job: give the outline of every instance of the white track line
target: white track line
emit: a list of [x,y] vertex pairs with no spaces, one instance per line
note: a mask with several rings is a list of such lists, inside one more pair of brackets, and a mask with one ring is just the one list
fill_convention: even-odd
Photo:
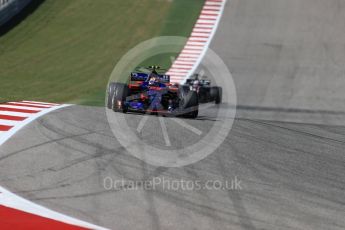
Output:
[[142,130],[147,120],[148,120],[149,116],[145,115],[144,115],[142,119],[141,119],[137,128],[137,132],[140,133]]
[[168,134],[166,125],[163,117],[159,117],[159,121],[161,126],[162,131],[164,140],[165,140],[166,146],[171,146],[171,144]]
[[185,128],[196,134],[200,136],[201,134],[202,136],[202,131],[190,125],[186,122],[181,119],[171,118],[172,120],[180,125]]

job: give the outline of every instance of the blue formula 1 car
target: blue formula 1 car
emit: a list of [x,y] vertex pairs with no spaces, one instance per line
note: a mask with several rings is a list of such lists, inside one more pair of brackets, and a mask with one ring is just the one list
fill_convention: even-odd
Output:
[[111,82],[108,87],[107,94],[107,107],[114,110],[116,112],[121,112],[125,113],[130,112],[155,113],[159,113],[164,115],[181,116],[192,118],[196,118],[198,115],[199,101],[197,92],[190,90],[188,86],[185,85],[171,84],[169,75],[158,73],[159,67],[157,66],[150,66],[131,73],[129,79],[128,83]]

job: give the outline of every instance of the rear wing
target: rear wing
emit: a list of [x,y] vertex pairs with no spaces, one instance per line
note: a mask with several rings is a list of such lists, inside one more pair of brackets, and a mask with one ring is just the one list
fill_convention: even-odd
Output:
[[149,76],[149,74],[144,73],[140,73],[132,72],[130,76],[130,81],[147,81]]
[[209,80],[200,80],[201,84],[204,85],[211,85],[211,81]]
[[[149,79],[150,74],[146,73],[134,72],[132,72],[130,77],[130,81],[139,81],[143,82],[144,81],[148,81]],[[170,83],[170,75],[155,74],[157,75],[155,76],[159,78],[161,83]]]
[[159,77],[161,82],[164,83],[170,83],[170,75],[158,75],[158,77]]
[[211,81],[209,80],[199,80],[191,79],[187,79],[186,82],[186,84],[192,85],[194,82],[195,81],[199,81],[199,84],[204,86],[208,86],[211,85]]
[[186,84],[192,85],[195,80],[193,79],[186,79]]

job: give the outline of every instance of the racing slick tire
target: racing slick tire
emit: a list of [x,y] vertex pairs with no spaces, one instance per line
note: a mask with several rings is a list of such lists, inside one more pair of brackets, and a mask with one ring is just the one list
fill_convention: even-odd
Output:
[[113,83],[113,82],[109,84],[107,91],[107,107],[108,109],[112,109],[113,108],[112,105],[113,93],[114,95],[115,87],[116,83]]
[[222,101],[222,88],[220,87],[212,87],[210,90],[210,94],[212,98],[215,102],[215,104],[220,104]]
[[198,94],[199,98],[199,103],[205,103],[209,102],[210,97],[209,90],[205,87],[200,87],[199,90]]
[[188,112],[183,114],[184,117],[193,118],[193,119],[197,118],[198,114],[199,103],[198,96],[197,92],[193,91],[189,91],[187,92],[183,92],[181,96],[182,96],[182,103],[181,107],[182,111],[186,111]]
[[125,105],[126,98],[128,95],[129,89],[127,84],[121,83],[112,83],[114,87],[111,100],[111,108],[112,108],[114,112],[121,112],[125,113],[129,110],[128,109]]

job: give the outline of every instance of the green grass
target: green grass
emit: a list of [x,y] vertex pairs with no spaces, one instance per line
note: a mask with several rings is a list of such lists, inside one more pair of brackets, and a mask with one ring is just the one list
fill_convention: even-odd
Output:
[[[190,33],[204,1],[200,0],[100,0],[46,0],[36,11],[25,20],[0,38],[0,102],[22,100],[35,100],[65,103],[76,103],[94,105],[103,105],[105,88],[112,69],[126,52],[140,42],[159,35],[182,36],[188,36]],[[154,58],[148,61],[168,67],[170,54],[164,57]]]
[[[193,27],[197,19],[204,4],[204,0],[175,0],[173,5],[171,7],[168,17],[164,21],[160,34],[162,36],[174,36],[189,37]],[[157,63],[164,68],[169,68],[172,63],[172,57],[176,57],[184,46],[179,47],[175,53],[171,53],[171,52],[154,56],[144,61],[141,65],[145,66]]]

